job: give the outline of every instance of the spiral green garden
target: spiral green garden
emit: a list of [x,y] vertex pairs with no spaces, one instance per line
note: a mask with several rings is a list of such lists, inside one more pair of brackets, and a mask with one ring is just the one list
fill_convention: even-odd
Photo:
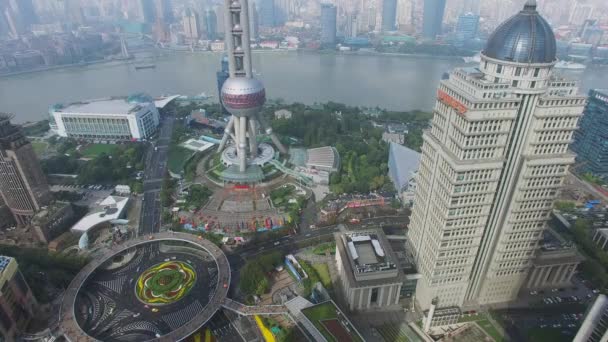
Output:
[[136,284],[135,292],[138,299],[142,302],[149,305],[164,305],[174,303],[183,298],[192,288],[196,281],[196,273],[190,264],[178,261],[168,261],[152,266],[140,275]]

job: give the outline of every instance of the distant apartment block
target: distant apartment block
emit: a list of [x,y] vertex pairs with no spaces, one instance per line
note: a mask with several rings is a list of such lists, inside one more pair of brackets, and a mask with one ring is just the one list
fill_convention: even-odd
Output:
[[0,193],[4,202],[13,215],[17,224],[23,226],[28,225],[35,214],[50,203],[52,198],[48,184],[40,166],[31,144],[23,134],[20,128],[10,122],[12,115],[0,114]]
[[134,140],[147,139],[156,132],[159,124],[159,113],[152,98],[142,95],[136,95],[127,97],[117,97],[77,102],[66,105],[57,104],[50,109],[50,126],[59,136],[79,139],[98,140]]
[[24,332],[32,318],[36,313],[37,302],[23,276],[19,270],[18,265],[15,259],[10,257],[0,256],[0,335],[3,341],[15,341],[18,336]]
[[398,133],[383,132],[382,137],[383,142],[400,144],[402,145],[405,142],[405,138],[404,134]]
[[608,297],[602,294],[600,294],[592,305],[588,310],[585,316],[585,318],[572,342],[599,342],[608,340]]
[[571,147],[577,154],[578,172],[590,172],[596,175],[605,177],[608,176],[608,90],[590,90],[589,97],[579,124],[580,128],[574,135],[574,142]]

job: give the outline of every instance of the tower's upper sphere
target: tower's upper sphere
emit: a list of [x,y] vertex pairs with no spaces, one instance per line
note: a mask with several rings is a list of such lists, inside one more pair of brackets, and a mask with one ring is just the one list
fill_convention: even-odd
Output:
[[556,59],[556,43],[554,34],[550,26],[546,21],[536,10],[536,2],[533,0],[529,0],[525,5],[523,10],[500,25],[493,33],[489,39],[483,53],[486,56],[497,59],[510,62],[527,63],[553,63]]
[[223,85],[221,94],[223,106],[233,115],[238,116],[250,116],[258,113],[265,101],[265,90],[263,84],[258,80],[254,78],[238,77],[231,77],[226,80]]

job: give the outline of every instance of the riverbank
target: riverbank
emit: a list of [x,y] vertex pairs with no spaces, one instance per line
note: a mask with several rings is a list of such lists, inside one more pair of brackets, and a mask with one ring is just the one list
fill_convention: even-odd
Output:
[[[301,53],[325,55],[376,56],[399,57],[417,59],[454,60],[461,60],[464,56],[438,56],[426,54],[409,54],[381,52],[365,50],[349,51],[325,50],[297,49],[253,49],[252,54],[274,54]],[[81,67],[85,68],[90,66],[115,63],[122,64],[140,60],[147,60],[151,57],[144,57],[142,58],[116,59],[94,61],[82,63],[63,65],[59,65],[20,71],[4,73],[0,73],[0,78],[6,78],[49,71],[57,71],[77,68]],[[159,48],[151,51],[158,51],[164,53],[155,58],[168,56],[172,54],[211,55],[220,55],[224,53],[223,51],[200,51],[182,50],[163,48]]]
[[[364,52],[341,52],[323,53],[307,50],[258,50],[251,56],[256,75],[264,83],[269,99],[281,99],[286,103],[298,102],[306,104],[323,103],[330,101],[371,108],[378,106],[392,111],[431,110],[435,105],[437,85],[446,71],[466,65],[461,59],[434,58],[396,54],[384,54]],[[15,113],[15,122],[36,121],[47,118],[49,106],[56,103],[68,103],[90,99],[144,92],[152,95],[165,94],[217,94],[217,82],[216,73],[221,67],[221,52],[174,53],[156,49],[146,53],[144,59],[137,53],[135,61],[103,61],[106,63],[84,66],[80,65],[60,68],[26,76],[0,77],[0,111]],[[608,82],[602,69],[587,68],[587,70],[568,76],[581,81],[581,94],[591,88],[608,88]],[[137,63],[156,64],[154,69],[134,70]]]
[[50,66],[42,68],[5,73],[0,73],[0,78],[29,74],[48,71],[60,70],[67,69],[71,69],[79,67],[85,67],[102,64],[108,64],[112,62],[124,63],[129,61],[133,61],[135,59],[119,59],[103,60],[72,64]]

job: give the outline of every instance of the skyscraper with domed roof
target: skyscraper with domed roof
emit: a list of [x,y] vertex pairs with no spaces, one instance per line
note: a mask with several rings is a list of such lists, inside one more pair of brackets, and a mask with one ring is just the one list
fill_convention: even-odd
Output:
[[[551,27],[537,12],[535,0],[529,0],[521,11],[500,25],[491,36],[482,52],[480,66],[454,69],[439,85],[431,128],[423,135],[422,156],[417,178],[417,188],[408,236],[409,245],[422,278],[418,281],[416,298],[423,309],[428,309],[436,297],[438,308],[453,306],[472,308],[488,304],[506,302],[515,299],[523,283],[529,280],[529,272],[554,202],[563,184],[568,168],[574,161],[574,155],[568,149],[586,98],[578,94],[577,83],[555,77],[553,70],[556,59],[556,43]],[[548,280],[563,276],[558,270],[533,275]]]

